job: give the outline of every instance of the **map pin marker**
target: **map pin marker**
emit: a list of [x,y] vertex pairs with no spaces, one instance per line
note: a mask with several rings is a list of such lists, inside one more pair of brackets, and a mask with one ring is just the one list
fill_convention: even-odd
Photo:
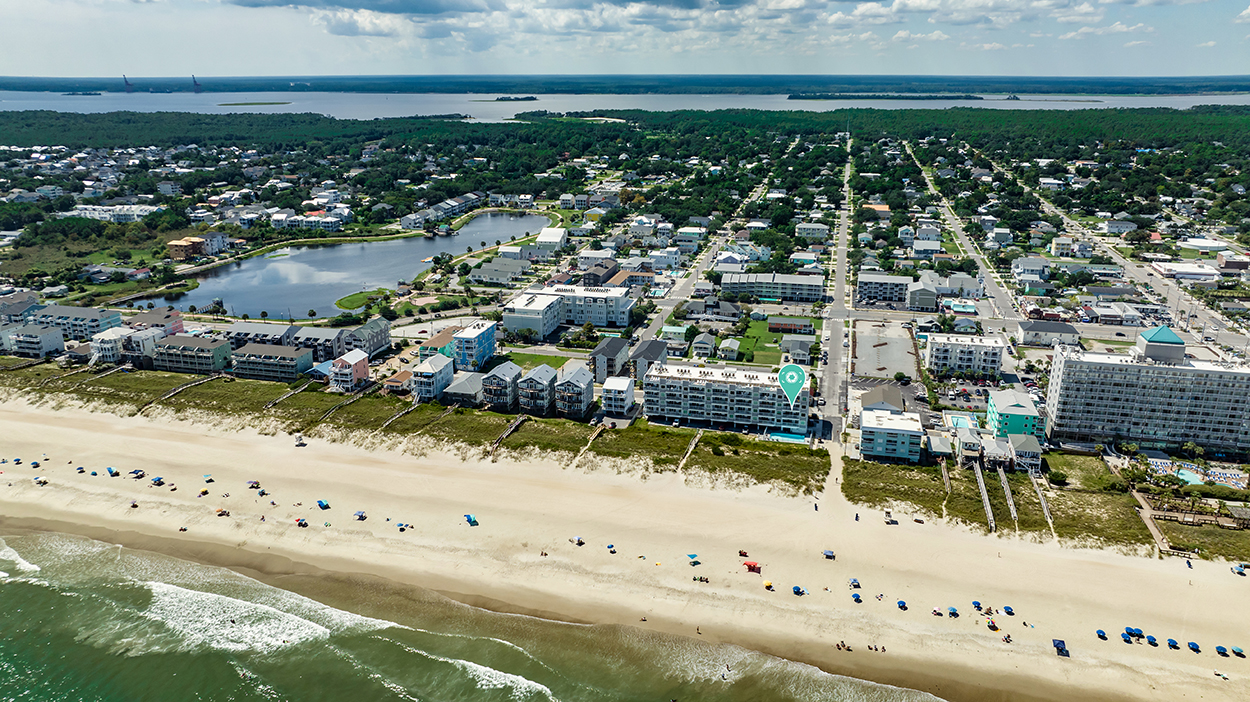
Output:
[[806,371],[800,366],[795,364],[790,364],[781,368],[778,377],[778,382],[789,401],[792,409],[799,394],[805,386],[807,379]]

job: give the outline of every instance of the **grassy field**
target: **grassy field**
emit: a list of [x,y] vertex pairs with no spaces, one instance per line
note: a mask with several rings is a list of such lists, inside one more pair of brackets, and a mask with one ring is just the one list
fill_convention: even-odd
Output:
[[503,441],[502,446],[509,449],[535,448],[546,451],[561,451],[576,454],[585,446],[593,429],[590,425],[561,419],[530,419],[524,423],[512,434]]
[[844,496],[852,502],[870,507],[884,508],[894,501],[910,503],[932,517],[940,516],[946,495],[940,468],[935,466],[890,465],[852,459],[843,459],[841,488]]
[[422,433],[431,437],[442,438],[470,445],[480,445],[493,443],[514,418],[513,416],[461,408],[456,410],[446,418],[427,424]]
[[384,288],[379,288],[374,290],[356,292],[339,299],[335,302],[335,306],[342,310],[355,310],[365,306],[368,302],[370,297],[379,298],[388,293],[394,292]]
[[189,410],[202,410],[232,414],[244,414],[262,411],[265,404],[286,392],[286,386],[276,383],[252,380],[237,380],[230,382],[217,380],[186,389],[173,397],[160,403],[160,406],[170,408],[176,411]]
[[1173,548],[1184,550],[1197,550],[1198,554],[1204,558],[1223,558],[1227,560],[1241,562],[1250,561],[1250,531],[1224,529],[1214,525],[1185,525],[1172,521],[1156,520],[1156,524]]
[[1103,490],[1123,480],[1113,474],[1100,457],[1075,454],[1066,454],[1052,453],[1045,456],[1043,469],[1063,471],[1068,477],[1068,488],[1094,491]]
[[702,470],[712,474],[736,473],[749,476],[759,482],[786,484],[803,493],[810,494],[822,488],[830,469],[830,457],[827,451],[812,449],[804,445],[762,441],[743,437],[737,434],[706,431],[686,465],[687,468]]
[[1055,527],[1056,534],[1061,538],[1082,541],[1090,540],[1109,545],[1144,545],[1152,543],[1152,537],[1135,510],[1136,502],[1131,496],[1124,494],[1065,490],[1054,492],[1047,497]]
[[[750,323],[740,345],[740,352],[745,355],[749,351],[754,351],[754,363],[769,365],[780,365],[782,354],[777,345],[785,333],[768,331],[768,320],[758,320]],[[810,318],[817,332],[812,337],[813,342],[819,341],[823,320],[819,318]]]
[[696,435],[696,430],[666,427],[662,425],[652,425],[644,420],[639,420],[627,428],[605,431],[590,447],[591,452],[609,457],[626,458],[640,456],[650,457],[657,465],[676,465],[684,455],[691,439]]
[[572,358],[569,357],[512,352],[497,357],[498,362],[493,365],[507,361],[511,361],[527,371],[544,364],[558,370]]

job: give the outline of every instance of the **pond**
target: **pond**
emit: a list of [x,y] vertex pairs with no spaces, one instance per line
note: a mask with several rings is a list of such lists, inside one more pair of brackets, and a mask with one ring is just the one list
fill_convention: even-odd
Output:
[[199,276],[200,287],[184,295],[168,297],[163,301],[185,311],[191,306],[206,308],[217,298],[222,299],[229,315],[257,318],[264,311],[272,318],[306,318],[312,309],[318,317],[332,316],[341,312],[334,304],[336,300],[358,291],[395,287],[400,280],[409,280],[432,265],[425,260],[441,253],[463,254],[468,246],[479,249],[483,240],[489,245],[528,233],[535,234],[550,221],[545,216],[486,213],[475,218],[455,235],[428,239],[420,236],[394,240],[326,245],[289,247],[210,270]]

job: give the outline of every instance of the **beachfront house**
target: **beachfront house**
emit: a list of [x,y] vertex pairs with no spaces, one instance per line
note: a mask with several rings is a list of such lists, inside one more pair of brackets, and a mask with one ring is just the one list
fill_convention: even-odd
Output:
[[925,433],[919,415],[915,413],[896,413],[885,410],[865,410],[861,412],[860,425],[861,438],[860,445],[861,454],[866,457],[904,461],[914,464],[920,460],[921,447],[924,442]]
[[329,387],[342,392],[353,392],[368,379],[368,357],[362,350],[354,349],[333,360],[329,380]]
[[987,405],[986,426],[995,437],[1006,437],[1013,434],[1031,435],[1043,439],[1045,438],[1045,422],[1029,395],[1014,389],[990,391]]
[[347,349],[347,340],[350,333],[346,328],[301,327],[292,337],[290,345],[313,350],[314,363],[321,363],[338,358],[344,354]]
[[14,355],[32,358],[41,358],[63,352],[65,348],[62,328],[51,325],[27,324],[11,330],[8,334],[9,341],[7,345]]
[[586,416],[594,402],[594,377],[584,363],[576,360],[569,360],[562,369],[561,374],[555,385],[555,398],[557,410],[563,417],[581,418]]
[[527,372],[518,382],[518,398],[521,411],[535,416],[544,416],[550,412],[555,399],[555,385],[557,378],[556,370],[545,364],[541,364]]
[[413,382],[413,375],[411,371],[407,370],[401,370],[383,382],[383,388],[389,394],[405,394],[411,391]]
[[463,372],[456,375],[450,385],[444,390],[443,401],[447,404],[457,404],[463,407],[480,407],[484,400],[484,389],[482,383],[484,374],[475,372]]
[[482,385],[484,400],[491,410],[509,412],[515,409],[518,397],[518,384],[523,372],[520,366],[510,361],[504,361],[482,377]]
[[601,395],[601,402],[602,408],[608,415],[617,416],[627,416],[633,409],[635,402],[635,382],[633,378],[621,377],[610,377],[603,384]]
[[245,321],[233,323],[224,333],[226,339],[230,342],[232,349],[237,350],[249,344],[255,344],[279,346],[291,346],[295,335],[300,331],[300,327],[288,324],[274,324]]
[[602,384],[608,377],[620,375],[625,371],[629,357],[629,346],[627,340],[617,337],[607,337],[602,339],[589,356],[590,364],[595,376],[595,382]]
[[453,336],[455,365],[457,369],[476,371],[486,367],[496,350],[496,323],[492,321],[478,321],[457,332]]
[[41,326],[53,326],[59,328],[66,339],[89,340],[96,334],[106,329],[122,326],[122,319],[119,312],[111,310],[50,305],[45,307],[36,308],[32,307],[28,310],[25,321],[30,325]]
[[413,369],[413,391],[421,402],[435,401],[441,398],[445,390],[452,382],[454,375],[454,363],[451,359],[441,355],[433,355]]
[[417,357],[419,361],[423,361],[435,355],[441,355],[455,359],[455,334],[462,331],[464,327],[454,325],[445,328],[420,344],[417,349]]

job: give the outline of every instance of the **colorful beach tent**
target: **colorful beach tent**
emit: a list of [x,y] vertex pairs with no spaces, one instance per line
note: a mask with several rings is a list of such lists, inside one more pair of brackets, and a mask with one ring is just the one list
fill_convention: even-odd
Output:
[[478,522],[474,514],[464,514],[467,523],[471,526],[477,526]]
[[758,573],[762,572],[760,567],[758,563],[753,561],[745,561],[744,564],[748,570],[748,572]]
[[836,554],[831,550],[823,550],[823,554],[826,559],[834,559]]

